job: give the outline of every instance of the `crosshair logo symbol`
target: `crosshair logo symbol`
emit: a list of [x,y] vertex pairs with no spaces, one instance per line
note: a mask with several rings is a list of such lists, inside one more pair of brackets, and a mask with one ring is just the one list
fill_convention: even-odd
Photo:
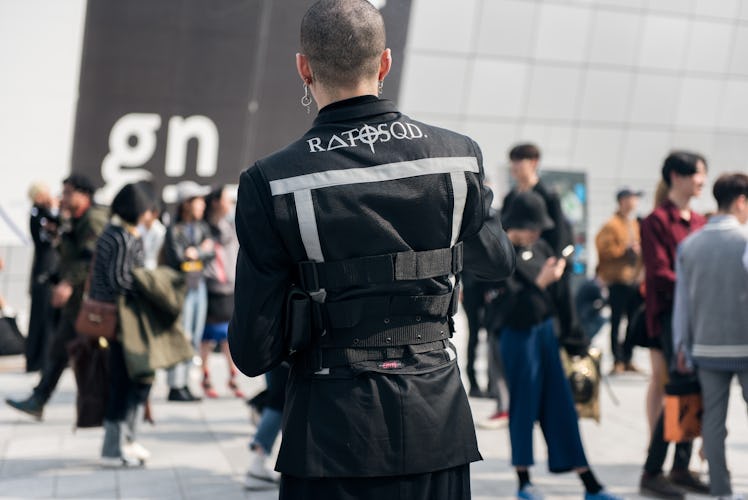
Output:
[[375,128],[368,125],[364,125],[359,131],[359,140],[363,143],[368,145],[373,153],[375,153],[374,149],[374,145],[378,140],[379,135],[379,131]]

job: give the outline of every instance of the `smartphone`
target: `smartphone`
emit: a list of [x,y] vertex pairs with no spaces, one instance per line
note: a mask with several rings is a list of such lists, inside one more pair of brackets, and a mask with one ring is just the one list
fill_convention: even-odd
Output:
[[562,249],[560,258],[567,259],[573,254],[575,250],[574,245],[570,244],[571,245],[568,245]]

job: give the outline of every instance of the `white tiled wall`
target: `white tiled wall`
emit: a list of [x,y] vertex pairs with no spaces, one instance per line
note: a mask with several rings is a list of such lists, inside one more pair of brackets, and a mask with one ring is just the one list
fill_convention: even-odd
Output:
[[[456,129],[474,137],[483,149],[487,173],[500,199],[507,188],[506,151],[517,141],[534,141],[542,147],[544,167],[588,172],[590,233],[594,233],[614,209],[614,191],[623,184],[642,189],[648,194],[641,204],[643,216],[649,209],[663,159],[672,148],[692,149],[704,154],[709,162],[711,181],[724,171],[748,171],[748,0],[414,0],[400,105],[404,111],[420,119]],[[708,190],[694,205],[704,210],[715,208]]]

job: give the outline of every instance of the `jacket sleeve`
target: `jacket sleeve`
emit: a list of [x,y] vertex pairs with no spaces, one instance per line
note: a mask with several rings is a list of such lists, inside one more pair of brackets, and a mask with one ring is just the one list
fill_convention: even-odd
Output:
[[595,242],[600,259],[612,260],[624,256],[626,252],[626,243],[612,223],[609,222],[604,225],[596,236]]
[[164,241],[163,252],[166,265],[180,271],[181,265],[185,261],[184,252],[186,248],[182,242],[181,242],[175,225],[172,225],[167,228]]
[[497,213],[492,213],[491,206],[493,198],[493,192],[484,184],[484,172],[482,164],[482,156],[477,144],[473,143],[480,168],[480,184],[482,205],[482,224],[478,232],[465,238],[463,242],[464,260],[464,269],[470,272],[478,279],[490,281],[498,281],[503,280],[512,275],[516,264],[514,248],[502,227],[500,219]]
[[676,263],[676,279],[672,325],[672,332],[673,352],[676,354],[682,351],[686,357],[688,367],[693,367],[692,362],[691,353],[693,340],[691,334],[691,320],[688,305],[688,277],[686,271],[683,267],[681,251],[679,247]]
[[85,219],[80,221],[74,230],[75,246],[74,254],[70,261],[62,263],[61,268],[61,279],[68,282],[73,286],[82,287],[86,281],[90,268],[91,260],[95,252],[97,241],[99,236],[103,231],[108,222],[108,220],[104,212],[96,208],[90,208],[88,214],[84,215]]
[[[208,251],[204,251],[198,246],[199,259],[205,264],[206,264],[212,261],[216,258],[216,253],[214,248]],[[200,225],[201,230],[203,234],[203,237],[200,243],[201,243],[207,239],[212,239],[219,244],[221,242],[213,238],[212,232],[208,223],[203,220]]]
[[269,187],[260,170],[255,166],[243,173],[240,180],[236,216],[236,230],[240,245],[238,257],[235,288],[235,307],[229,330],[228,340],[233,359],[238,368],[248,376],[257,376],[272,369],[285,359],[286,349],[283,337],[283,312],[286,295],[290,287],[293,262],[273,224],[274,218]]
[[642,255],[647,275],[654,285],[655,290],[648,290],[647,293],[654,293],[663,294],[668,299],[672,298],[675,280],[675,274],[667,248],[663,238],[667,231],[656,217],[650,216],[645,219],[641,224],[641,237]]

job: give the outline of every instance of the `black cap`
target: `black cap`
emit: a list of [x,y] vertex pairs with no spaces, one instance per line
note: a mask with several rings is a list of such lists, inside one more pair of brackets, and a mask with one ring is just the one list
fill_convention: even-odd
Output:
[[632,196],[641,197],[643,194],[643,192],[634,190],[628,187],[623,187],[617,192],[616,196],[616,200],[619,201],[623,198]]
[[96,190],[96,188],[92,181],[86,176],[78,173],[74,173],[63,180],[63,184],[67,184],[71,186],[74,190],[92,196]]
[[548,214],[546,203],[540,195],[532,191],[518,193],[508,207],[504,207],[505,214],[502,218],[503,223],[506,229],[527,229],[543,231],[554,228],[555,224]]

